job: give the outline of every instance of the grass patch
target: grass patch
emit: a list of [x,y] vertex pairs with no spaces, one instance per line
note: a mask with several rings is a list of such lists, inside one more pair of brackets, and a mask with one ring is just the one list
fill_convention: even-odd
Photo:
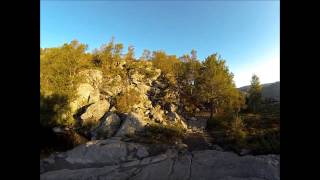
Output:
[[149,124],[151,125],[147,125],[143,131],[136,134],[137,136],[135,139],[139,141],[139,142],[156,144],[157,143],[173,144],[177,141],[179,141],[184,137],[185,131],[183,128],[177,125],[171,125],[153,124]]

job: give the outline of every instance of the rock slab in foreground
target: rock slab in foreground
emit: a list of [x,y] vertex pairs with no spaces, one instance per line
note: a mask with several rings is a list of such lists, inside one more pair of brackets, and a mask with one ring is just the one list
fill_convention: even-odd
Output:
[[[239,156],[233,153],[209,150],[180,153],[173,149],[169,149],[166,153],[148,157],[147,147],[140,144],[123,142],[118,139],[114,138],[109,140],[95,141],[79,146],[73,150],[53,156],[48,159],[40,161],[40,179],[45,180],[89,180],[97,179],[119,180],[125,179],[140,180],[164,180],[168,179],[177,180],[181,179],[224,180],[280,180],[280,172],[279,155],[249,156]],[[142,153],[143,157],[139,157]]]

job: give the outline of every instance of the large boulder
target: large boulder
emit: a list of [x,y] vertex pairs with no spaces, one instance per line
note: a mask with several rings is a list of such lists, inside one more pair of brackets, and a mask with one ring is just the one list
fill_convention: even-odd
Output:
[[117,114],[110,112],[103,118],[102,119],[99,126],[95,129],[92,133],[94,139],[103,139],[108,138],[114,135],[117,130],[119,129],[121,122],[121,120]]
[[89,104],[94,103],[100,100],[100,94],[99,90],[95,88],[91,85],[88,83],[81,83],[77,89],[77,97],[74,101],[70,103],[71,110],[73,113],[77,111],[80,108],[84,106]]
[[98,122],[109,109],[110,105],[108,101],[106,100],[99,100],[99,101],[93,104],[91,104],[81,116],[82,123],[85,124],[90,123],[94,123]]
[[95,179],[125,179],[142,180],[187,179],[194,180],[198,179],[207,180],[215,179],[224,180],[280,180],[280,155],[248,156],[238,156],[236,153],[211,150],[193,151],[193,152],[183,150],[187,147],[182,147],[183,151],[175,149],[167,149],[167,151],[158,153],[151,156],[149,152],[151,147],[144,145],[135,143],[123,142],[119,139],[113,138],[112,139],[97,141],[91,141],[65,153],[61,153],[44,160],[40,160],[40,180],[46,180],[57,179],[61,180],[68,179],[80,179],[84,180]]
[[148,124],[148,121],[144,115],[140,113],[130,112],[127,116],[123,123],[118,131],[115,136],[119,136],[121,137],[129,135],[129,136],[135,134],[135,132],[140,131]]
[[80,108],[84,106],[89,104],[94,103],[100,100],[100,93],[99,88],[101,85],[103,77],[101,71],[92,69],[88,69],[80,72],[79,74],[82,78],[84,82],[80,83],[77,89],[77,97],[74,101],[70,103],[71,112],[74,113]]
[[40,160],[40,173],[62,169],[71,169],[84,168],[91,167],[97,165],[116,165],[123,162],[132,161],[138,160],[149,156],[149,152],[147,147],[143,145],[135,143],[129,143],[121,141],[120,138],[113,137],[105,140],[90,141],[84,144],[78,146],[73,149],[66,152],[60,153],[55,153],[45,159]]

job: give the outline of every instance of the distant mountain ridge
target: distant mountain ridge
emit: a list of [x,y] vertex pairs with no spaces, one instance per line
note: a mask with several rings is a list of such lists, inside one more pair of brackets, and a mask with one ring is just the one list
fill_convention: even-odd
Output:
[[[280,101],[280,81],[277,81],[277,82],[262,84],[262,97],[265,98],[272,98],[276,100]],[[248,93],[249,89],[250,89],[250,85],[248,85],[238,88],[238,89],[243,92]]]

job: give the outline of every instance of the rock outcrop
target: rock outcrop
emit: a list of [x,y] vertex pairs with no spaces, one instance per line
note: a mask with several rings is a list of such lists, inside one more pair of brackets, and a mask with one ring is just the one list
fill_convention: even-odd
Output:
[[102,72],[98,70],[88,69],[90,70],[85,70],[79,73],[84,81],[85,82],[80,83],[79,87],[77,89],[77,97],[74,101],[70,103],[71,111],[71,112],[75,113],[78,109],[86,105],[94,103],[100,100],[100,93],[99,88],[101,85],[103,79]]
[[279,180],[280,155],[250,156],[239,156],[233,153],[213,150],[193,151],[194,152],[185,151],[181,151],[173,147],[162,153],[151,155],[152,147],[146,145],[121,141],[120,138],[111,138],[107,140],[91,141],[77,147],[67,152],[55,154],[46,159],[40,161],[40,179],[45,180],[95,179],[132,179],[147,180],[151,179],[155,180],[176,179],[199,179],[240,180]]
[[[188,122],[180,113],[177,106],[173,104],[179,104],[177,99],[178,95],[176,90],[170,87],[168,80],[164,76],[159,69],[155,69],[151,62],[131,62],[134,64],[124,64],[120,65],[124,74],[112,75],[103,75],[100,70],[91,69],[80,72],[83,78],[83,82],[79,85],[77,93],[78,97],[75,101],[71,103],[72,111],[76,116],[83,128],[84,134],[92,137],[92,139],[101,139],[116,136],[125,137],[143,129],[148,124],[159,123],[163,125],[176,125],[184,129],[188,129]],[[115,107],[117,98],[122,95],[129,92],[129,90],[133,90],[138,93],[134,95],[136,104],[129,108],[129,112],[118,112]],[[112,116],[108,116],[111,112]]]
[[129,135],[132,135],[136,133],[134,132],[140,131],[148,124],[148,120],[145,119],[143,115],[144,114],[130,113],[129,113],[127,117],[124,121],[124,122],[118,131],[115,136],[119,136],[121,137]]
[[86,109],[85,114],[84,112],[81,116],[81,119],[83,124],[86,124],[90,122],[98,122],[109,109],[110,105],[110,103],[106,100],[99,100],[99,101],[91,105]]
[[106,115],[102,120],[99,125],[92,133],[92,139],[103,139],[108,138],[114,135],[118,130],[121,124],[121,120],[117,114],[111,112],[107,114]]

